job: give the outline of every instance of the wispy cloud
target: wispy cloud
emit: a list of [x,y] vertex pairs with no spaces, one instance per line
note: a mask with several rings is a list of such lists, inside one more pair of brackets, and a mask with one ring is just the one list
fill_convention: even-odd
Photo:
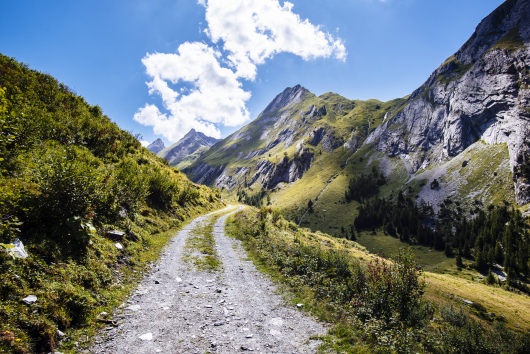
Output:
[[[164,107],[169,113],[162,113],[156,105],[148,104],[138,110],[134,117],[139,123],[153,127],[155,133],[162,135],[172,141],[178,140],[192,128],[214,137],[220,137],[219,125],[234,126],[244,123],[250,118],[249,112],[245,105],[252,93],[243,90],[241,80],[255,80],[258,65],[263,64],[264,60],[282,52],[295,54],[306,60],[322,57],[332,57],[345,62],[347,54],[343,41],[339,38],[322,31],[320,26],[311,24],[308,19],[302,20],[298,14],[292,12],[293,5],[286,1],[282,7],[278,0],[199,0],[198,3],[206,7],[206,15],[207,27],[204,31],[211,40],[210,44],[194,42],[180,45],[177,53],[171,54],[158,53],[146,54],[142,61],[152,81],[148,82],[149,93],[160,95]],[[187,83],[190,89],[178,91],[169,85],[180,85]],[[213,47],[220,45],[221,49],[217,50]]]

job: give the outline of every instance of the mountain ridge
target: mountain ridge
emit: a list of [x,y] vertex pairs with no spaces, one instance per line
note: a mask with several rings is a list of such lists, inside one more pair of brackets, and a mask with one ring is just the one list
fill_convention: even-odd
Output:
[[[330,186],[339,202],[341,191],[347,188],[347,177],[364,172],[361,168],[379,168],[392,183],[382,189],[382,195],[389,195],[395,189],[413,189],[418,197],[432,204],[436,213],[442,208],[443,201],[449,198],[462,201],[470,214],[476,201],[484,205],[515,202],[524,206],[529,200],[530,167],[525,167],[530,158],[526,136],[530,110],[529,74],[530,70],[529,33],[529,0],[516,0],[504,3],[482,21],[468,41],[452,56],[436,69],[424,83],[410,95],[386,102],[350,100],[334,93],[327,93],[317,97],[300,85],[287,88],[273,99],[255,120],[218,143],[184,171],[194,181],[223,189],[226,197],[240,197],[261,190],[294,221],[298,221],[305,210],[308,199],[320,198],[321,192]],[[356,208],[340,209],[351,218],[356,216]],[[328,225],[327,216],[322,216],[318,228]],[[435,179],[439,186],[434,189],[428,187]]]
[[147,149],[148,150],[156,154],[160,151],[166,148],[163,142],[160,138],[158,138],[146,147]]
[[180,169],[184,168],[191,164],[213,145],[220,140],[215,138],[206,136],[203,132],[197,132],[193,127],[185,136],[175,143],[157,152],[157,156],[168,160],[171,165]]

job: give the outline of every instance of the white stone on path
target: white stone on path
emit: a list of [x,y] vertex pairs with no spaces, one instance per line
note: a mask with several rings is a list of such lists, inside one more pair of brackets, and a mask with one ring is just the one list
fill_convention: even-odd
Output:
[[274,326],[282,326],[283,324],[283,320],[281,318],[277,317],[276,318],[272,318],[270,321],[270,324]]
[[141,309],[140,305],[132,305],[128,307],[125,309],[130,310],[135,312]]
[[153,336],[152,333],[147,333],[145,334],[140,336],[139,338],[142,340],[152,340]]

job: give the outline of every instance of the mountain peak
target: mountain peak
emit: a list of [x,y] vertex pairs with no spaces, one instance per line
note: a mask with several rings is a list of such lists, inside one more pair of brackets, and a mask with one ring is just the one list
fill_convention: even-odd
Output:
[[310,92],[305,88],[298,84],[292,88],[288,87],[281,93],[274,98],[264,110],[260,115],[267,114],[265,113],[278,111],[289,106],[294,105],[302,101],[306,96]]
[[517,37],[518,40],[527,44],[530,39],[530,0],[508,0],[503,3],[488,16],[482,20],[469,40],[453,56],[463,64],[470,64],[476,61],[493,46],[503,40],[509,40],[508,36]]
[[165,148],[165,143],[164,145],[163,141],[159,138],[147,146],[147,149],[152,152],[156,154]]
[[194,153],[201,148],[203,151],[216,143],[219,139],[207,136],[203,133],[199,132],[193,128],[178,141],[170,146],[160,151],[157,156],[168,159],[171,165],[175,166],[181,162],[185,157]]

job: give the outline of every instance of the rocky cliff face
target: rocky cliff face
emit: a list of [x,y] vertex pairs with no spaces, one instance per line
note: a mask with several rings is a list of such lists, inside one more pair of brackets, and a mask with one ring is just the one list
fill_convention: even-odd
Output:
[[[528,150],[527,142],[530,119],[530,0],[507,1],[481,22],[472,36],[461,49],[437,69],[421,87],[417,89],[403,105],[394,108],[379,127],[365,140],[364,144],[370,144],[390,156],[397,156],[409,165],[413,173],[432,164],[443,163],[458,155],[479,139],[489,144],[508,144],[511,169],[515,171]],[[530,202],[530,182],[520,174],[514,173],[514,185],[517,202],[521,205]]]
[[200,149],[204,150],[210,147],[220,140],[215,138],[209,137],[204,134],[193,129],[191,129],[184,137],[174,144],[158,152],[157,156],[167,159],[172,166],[176,166],[185,158],[193,154]]
[[147,147],[148,150],[156,154],[165,148],[165,146],[162,140],[159,138],[149,145]]

